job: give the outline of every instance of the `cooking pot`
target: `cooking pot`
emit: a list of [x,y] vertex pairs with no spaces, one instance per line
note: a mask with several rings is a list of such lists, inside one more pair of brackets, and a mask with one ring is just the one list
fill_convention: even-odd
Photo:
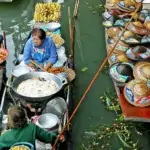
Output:
[[48,102],[45,109],[41,112],[44,113],[51,113],[56,115],[56,117],[57,115],[59,119],[62,119],[63,115],[67,112],[67,104],[63,98],[61,97],[55,97],[55,98]]
[[[23,99],[29,102],[43,102],[45,100],[50,100],[52,97],[53,96],[61,90],[66,83],[67,85],[67,79],[63,78],[65,79],[60,78],[53,74],[45,72],[29,72],[31,73],[27,73],[18,77],[15,79],[14,80],[12,83],[11,87],[14,92],[18,97]],[[41,97],[31,97],[22,95],[17,92],[17,87],[18,89],[19,84],[26,80],[30,79],[34,79],[35,78],[39,78],[41,80],[51,80],[55,81],[58,86],[57,90],[55,91],[56,92],[47,96]]]
[[38,117],[35,122],[35,124],[44,129],[48,131],[51,131],[55,129],[58,129],[58,127],[60,123],[60,122],[59,118],[55,115],[51,113],[46,113],[44,114],[43,114],[39,116]]

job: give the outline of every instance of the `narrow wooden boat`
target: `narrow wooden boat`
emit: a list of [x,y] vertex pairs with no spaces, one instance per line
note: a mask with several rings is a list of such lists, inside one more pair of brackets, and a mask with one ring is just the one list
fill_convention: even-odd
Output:
[[[135,121],[142,122],[150,122],[150,109],[149,105],[148,107],[137,107],[128,102],[125,97],[123,92],[124,88],[125,87],[119,87],[117,83],[113,81],[114,83],[115,90],[117,94],[119,101],[122,111],[123,115],[125,120]],[[146,9],[150,9],[150,1],[148,0],[144,0],[143,3],[143,8]],[[108,35],[107,30],[110,28],[106,28],[105,31],[106,46],[107,52],[108,50]],[[108,1],[110,2],[111,0],[106,0],[106,5]],[[107,11],[106,9],[105,14]],[[118,2],[117,0],[115,1]],[[111,10],[111,7],[110,8]]]
[[[11,76],[7,81],[7,85],[4,90],[3,93],[0,108],[1,106],[2,110],[0,113],[1,115],[1,119],[3,119],[4,114],[7,114],[7,109],[3,109],[8,107],[10,102],[13,104],[19,104],[23,107],[27,109],[28,115],[30,118],[36,115],[40,115],[42,113],[46,111],[46,113],[51,113],[51,110],[45,110],[45,107],[47,107],[49,102],[57,97],[59,97],[66,101],[65,102],[67,107],[67,108],[64,114],[62,114],[61,123],[57,129],[58,133],[61,133],[61,131],[66,124],[70,113],[72,108],[71,92],[72,90],[71,86],[71,82],[70,82],[59,92],[51,99],[47,101],[45,102],[47,103],[41,102],[30,102],[24,99],[22,99],[15,94],[9,85],[11,85],[14,80],[16,77],[12,75]],[[56,146],[56,149],[59,150],[70,150],[72,149],[71,138],[70,125],[68,125],[68,126],[64,133],[65,139],[65,141],[63,142],[58,142]],[[72,63],[69,58],[64,62],[64,67],[69,68],[72,66]],[[19,64],[18,63],[18,59],[17,57],[15,65]],[[39,25],[38,23],[33,26],[35,27],[39,26]],[[32,109],[36,110],[33,112],[29,111]],[[21,50],[20,54],[23,54],[23,50]],[[42,112],[38,112],[39,109],[43,111]],[[27,39],[31,36],[30,33]],[[2,125],[1,128],[3,127]],[[59,102],[58,103],[59,105]]]

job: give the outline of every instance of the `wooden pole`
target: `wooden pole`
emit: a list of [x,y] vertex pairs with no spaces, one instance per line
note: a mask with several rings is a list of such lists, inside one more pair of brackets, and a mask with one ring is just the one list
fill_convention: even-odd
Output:
[[69,31],[70,39],[71,53],[72,58],[74,56],[73,45],[73,34],[72,27],[71,20],[70,7],[68,7],[68,12],[69,26]]
[[7,49],[6,38],[6,34],[4,30],[3,34],[4,42],[4,48]]
[[74,18],[77,19],[78,15],[79,4],[79,0],[76,0],[74,10]]

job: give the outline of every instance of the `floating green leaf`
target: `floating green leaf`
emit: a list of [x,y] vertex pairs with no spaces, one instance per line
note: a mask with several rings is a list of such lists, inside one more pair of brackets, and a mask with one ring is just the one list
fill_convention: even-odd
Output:
[[82,70],[82,72],[84,72],[88,70],[88,68],[87,67],[83,67]]

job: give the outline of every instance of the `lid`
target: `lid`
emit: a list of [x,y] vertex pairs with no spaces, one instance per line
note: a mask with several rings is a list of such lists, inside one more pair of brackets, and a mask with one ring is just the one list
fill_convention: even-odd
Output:
[[131,81],[127,83],[124,89],[124,95],[128,102],[132,104],[133,105],[142,107],[150,105],[150,87],[149,87],[147,82],[146,81],[134,79],[134,80]]
[[136,64],[133,70],[133,74],[136,79],[146,80],[144,81],[149,80],[150,80],[150,63],[148,62],[140,62]]

